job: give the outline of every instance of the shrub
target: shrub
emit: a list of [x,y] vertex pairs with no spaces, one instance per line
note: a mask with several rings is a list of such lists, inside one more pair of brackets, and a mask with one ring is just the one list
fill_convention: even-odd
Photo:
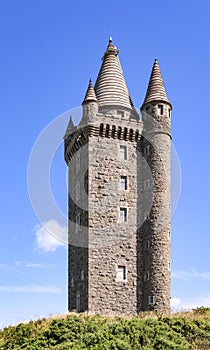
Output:
[[25,324],[21,323],[14,327],[10,327],[6,328],[0,332],[0,350],[20,350],[24,349],[29,350],[65,350],[69,349],[76,350],[81,350],[85,349],[92,350],[153,350],[181,350],[194,349],[205,350],[210,349],[210,319],[206,310],[203,314],[194,311],[190,315],[181,317],[173,316],[169,317],[148,315],[146,312],[144,320],[142,313],[140,318],[136,317],[130,319],[121,317],[104,317],[98,315],[94,316],[70,314],[66,317],[60,318],[39,320]]

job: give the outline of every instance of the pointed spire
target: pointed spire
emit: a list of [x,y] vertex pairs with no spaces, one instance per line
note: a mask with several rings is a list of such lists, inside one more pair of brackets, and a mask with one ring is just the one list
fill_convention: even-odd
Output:
[[83,106],[86,103],[91,102],[95,101],[93,102],[97,102],[96,94],[95,93],[92,83],[91,79],[90,78],[89,83],[85,97],[82,103]]
[[64,138],[65,139],[72,133],[75,128],[72,118],[71,114],[70,117],[68,125],[65,133]]
[[155,59],[150,78],[149,83],[144,101],[142,107],[146,104],[151,103],[149,102],[156,101],[165,102],[169,104],[171,106],[169,99],[168,99],[163,80],[160,70],[159,66],[158,61],[159,60]]
[[118,57],[119,50],[114,46],[112,40],[110,36],[108,45],[105,53],[102,59],[103,60],[96,82],[95,87],[95,91],[99,106],[104,106],[115,105],[125,107],[133,110],[133,105],[126,85],[122,70]]
[[71,114],[70,117],[68,127],[70,128],[74,128],[74,125],[73,120]]

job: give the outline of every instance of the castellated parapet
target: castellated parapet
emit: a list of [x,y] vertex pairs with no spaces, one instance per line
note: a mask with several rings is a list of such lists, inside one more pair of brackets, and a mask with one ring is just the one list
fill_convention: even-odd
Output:
[[167,97],[157,60],[154,63],[145,99],[141,109],[142,118],[140,118],[134,107],[126,85],[118,58],[118,51],[110,39],[95,86],[90,81],[83,103],[83,115],[78,126],[74,126],[71,119],[65,137],[65,159],[69,168],[69,188],[68,203],[69,228],[68,251],[68,311],[108,314],[127,314],[134,315],[143,310],[151,310],[168,312],[170,308],[170,138],[170,121],[171,105]]

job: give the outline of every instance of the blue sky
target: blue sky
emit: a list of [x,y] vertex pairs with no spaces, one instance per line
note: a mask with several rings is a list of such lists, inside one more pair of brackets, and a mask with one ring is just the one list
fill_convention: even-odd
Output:
[[[65,234],[65,219],[67,207],[66,168],[63,158],[62,137],[69,113],[64,113],[81,105],[90,77],[95,81],[110,33],[114,43],[120,50],[120,59],[133,102],[138,107],[142,104],[154,58],[158,59],[170,101],[173,105],[172,123],[173,141],[181,165],[182,185],[179,202],[172,219],[172,299],[174,308],[204,305],[210,306],[210,260],[209,199],[210,195],[209,178],[210,173],[209,156],[209,111],[210,91],[209,87],[210,69],[210,28],[209,23],[210,1],[129,1],[60,1],[48,0],[14,1],[9,0],[0,4],[1,62],[0,66],[1,86],[1,183],[1,213],[0,230],[1,234],[0,257],[0,326],[51,314],[57,314],[66,312],[67,254],[64,240],[56,240],[44,231],[43,223],[63,238]],[[46,164],[50,165],[49,181],[48,185],[57,207],[51,207],[45,197],[45,188],[42,176],[46,175]],[[40,208],[49,208],[44,214],[32,209],[30,195]],[[76,124],[78,121],[78,112],[72,112]],[[29,173],[29,195],[27,185],[28,165]]]

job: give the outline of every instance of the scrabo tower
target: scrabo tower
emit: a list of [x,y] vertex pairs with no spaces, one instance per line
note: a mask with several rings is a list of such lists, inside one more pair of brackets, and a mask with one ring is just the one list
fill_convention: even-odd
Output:
[[170,119],[171,105],[167,97],[157,60],[154,63],[145,99],[141,108],[141,119],[134,107],[126,85],[118,58],[119,52],[110,39],[108,46],[102,59],[102,63],[94,88],[90,80],[83,104],[83,113],[79,126],[74,126],[71,118],[65,136],[65,157],[69,170],[69,191],[68,195],[69,227],[68,254],[68,307],[70,311],[110,314],[134,314],[144,310],[167,312],[170,308],[170,137]]

